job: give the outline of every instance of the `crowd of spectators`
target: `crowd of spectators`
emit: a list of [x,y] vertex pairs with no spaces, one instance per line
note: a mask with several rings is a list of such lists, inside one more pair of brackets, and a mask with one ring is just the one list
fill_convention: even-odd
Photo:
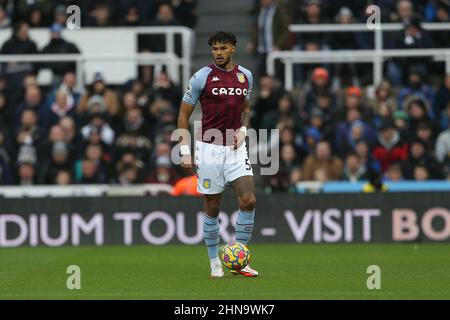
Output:
[[20,21],[25,21],[32,27],[47,27],[55,22],[65,26],[67,17],[66,13],[69,6],[76,5],[80,8],[81,18],[81,25],[85,27],[106,27],[129,26],[177,25],[184,25],[193,28],[197,21],[196,12],[197,0],[96,0],[96,1],[84,0],[0,0],[0,27],[7,27]]
[[381,176],[385,181],[450,179],[450,131],[449,127],[450,105],[450,74],[445,74],[445,64],[433,62],[431,58],[398,58],[384,61],[384,81],[371,90],[372,66],[363,64],[312,64],[294,68],[295,89],[290,93],[282,90],[283,68],[277,68],[275,79],[267,75],[264,61],[270,52],[281,50],[294,50],[309,51],[374,49],[373,32],[332,32],[290,33],[286,27],[290,24],[305,24],[309,25],[329,23],[341,24],[356,23],[365,23],[367,19],[366,7],[373,4],[381,7],[381,23],[397,22],[403,24],[403,31],[383,33],[383,48],[389,49],[450,48],[450,30],[426,31],[423,27],[423,22],[450,22],[450,2],[446,0],[405,0],[341,1],[309,0],[295,1],[255,0],[253,38],[247,49],[256,55],[258,63],[256,73],[260,85],[254,101],[252,124],[255,128],[280,129],[280,170],[277,175],[264,178],[266,192],[284,191],[295,192],[297,183],[301,181],[325,181],[339,180],[355,182]]
[[[369,179],[376,171],[389,181],[411,180],[450,179],[450,74],[445,75],[443,65],[426,59],[398,59],[385,62],[385,78],[372,93],[364,83],[371,71],[362,65],[313,65],[295,70],[297,82],[293,92],[283,91],[282,77],[271,77],[266,74],[263,61],[268,53],[274,50],[334,50],[372,48],[374,39],[368,34],[349,33],[329,34],[290,34],[287,28],[288,23],[344,23],[364,21],[367,1],[323,1],[319,0],[287,1],[255,0],[255,36],[247,48],[257,54],[259,63],[255,75],[255,89],[252,94],[252,115],[251,124],[253,128],[280,129],[280,170],[275,176],[263,177],[266,192],[295,191],[296,182],[341,180],[354,182]],[[185,175],[169,160],[173,145],[169,136],[176,127],[177,110],[183,93],[162,71],[151,83],[142,78],[134,79],[118,87],[109,86],[99,72],[83,93],[76,90],[76,76],[70,64],[54,64],[50,66],[57,77],[55,84],[49,88],[39,87],[35,72],[46,65],[21,64],[5,65],[0,76],[0,184],[71,184],[108,183],[127,184],[148,182],[174,184]],[[125,1],[105,2],[87,2],[83,23],[90,26],[195,24],[195,1],[171,1],[157,5],[158,1]],[[385,47],[394,48],[450,47],[448,31],[428,33],[422,28],[422,21],[448,21],[450,4],[443,0],[417,1],[404,0],[398,1],[371,1],[382,8],[382,21],[402,22],[406,28],[400,32],[386,35]],[[68,1],[35,1],[35,7],[24,4],[30,1],[18,1],[19,6],[13,10],[30,10],[28,23],[17,23],[12,38],[1,46],[4,54],[37,53],[36,45],[28,37],[28,29],[42,19],[42,24],[51,26],[52,40],[43,52],[77,52],[78,48],[60,37],[58,5],[69,5]],[[8,13],[8,1],[0,1],[0,26],[7,26],[14,21],[14,16]],[[30,9],[39,7],[38,14]],[[142,50],[155,51],[151,46]],[[186,189],[193,186],[186,182]]]

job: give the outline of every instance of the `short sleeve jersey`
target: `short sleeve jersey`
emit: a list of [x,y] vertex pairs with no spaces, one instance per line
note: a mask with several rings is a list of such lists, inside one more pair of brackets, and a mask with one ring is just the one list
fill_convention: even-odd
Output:
[[[200,101],[202,112],[202,128],[201,137],[196,138],[204,142],[225,145],[233,145],[232,136],[227,135],[227,129],[235,131],[241,127],[241,116],[245,101],[249,99],[253,83],[253,77],[251,72],[242,66],[235,65],[233,69],[227,71],[212,64],[201,69],[191,77],[188,88],[182,100],[186,103],[195,106],[198,101]],[[209,135],[204,133],[210,129],[216,129],[220,131],[223,137],[222,141],[213,141],[213,139],[209,139]]]

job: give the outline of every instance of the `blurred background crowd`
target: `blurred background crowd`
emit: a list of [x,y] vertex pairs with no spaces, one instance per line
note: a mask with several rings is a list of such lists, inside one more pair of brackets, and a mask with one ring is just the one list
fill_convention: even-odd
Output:
[[[383,35],[384,49],[450,48],[450,31],[427,31],[423,29],[423,22],[449,22],[450,2],[443,0],[322,1],[318,0],[255,0],[254,7],[248,14],[254,22],[253,39],[245,45],[248,53],[255,56],[255,88],[252,94],[252,127],[256,129],[279,129],[281,167],[277,175],[262,178],[262,188],[267,192],[294,192],[299,181],[366,180],[376,171],[389,181],[413,180],[450,179],[450,74],[445,74],[444,63],[435,62],[430,58],[397,58],[384,62],[385,81],[369,91],[373,71],[371,64],[332,64],[297,66],[294,71],[295,87],[291,92],[284,91],[282,69],[273,77],[267,75],[264,62],[268,53],[278,50],[301,50],[305,51],[374,49],[373,33],[351,32],[329,33],[289,33],[288,24],[361,23],[368,19],[364,9],[371,3],[382,7],[382,22],[401,22],[405,28],[397,32],[387,32]],[[3,64],[0,76],[0,185],[120,183],[167,183],[173,185],[185,175],[170,160],[172,145],[170,134],[175,129],[179,105],[183,94],[164,71],[155,77],[143,67],[138,77],[120,86],[109,86],[100,71],[82,93],[77,91],[74,65],[63,63],[43,64]],[[149,0],[81,1],[74,3],[82,7],[82,26],[91,27],[184,25],[194,29],[197,20],[195,0],[153,1]],[[13,36],[1,46],[1,54],[17,54],[38,53],[37,45],[28,37],[29,28],[50,26],[51,40],[42,53],[77,53],[80,49],[60,36],[66,17],[65,8],[75,1],[0,1],[0,28],[14,27]],[[41,68],[50,68],[58,80],[50,87],[38,86],[36,75]],[[159,38],[144,36],[139,39],[139,51],[158,51],[161,47]]]

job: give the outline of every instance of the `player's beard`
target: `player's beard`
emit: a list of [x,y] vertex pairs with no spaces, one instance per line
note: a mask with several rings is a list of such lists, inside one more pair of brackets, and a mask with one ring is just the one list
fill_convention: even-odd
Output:
[[230,57],[226,60],[224,59],[222,63],[219,64],[218,60],[217,62],[217,58],[215,58],[215,62],[217,66],[221,68],[225,68],[229,63],[231,61],[231,57]]

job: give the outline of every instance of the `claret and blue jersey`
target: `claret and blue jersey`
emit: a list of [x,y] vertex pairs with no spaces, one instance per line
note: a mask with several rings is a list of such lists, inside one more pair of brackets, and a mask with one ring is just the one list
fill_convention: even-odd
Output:
[[[246,100],[250,99],[250,93],[252,89],[253,79],[252,73],[247,69],[236,64],[233,69],[227,71],[213,64],[208,66],[204,67],[194,74],[189,83],[188,89],[183,98],[184,102],[193,106],[200,100],[202,111],[202,128],[201,137],[203,142],[226,145],[233,145],[232,137],[226,137],[226,129],[238,130],[241,126],[241,114]],[[211,141],[203,134],[209,129],[217,129],[222,133],[223,141]]]

